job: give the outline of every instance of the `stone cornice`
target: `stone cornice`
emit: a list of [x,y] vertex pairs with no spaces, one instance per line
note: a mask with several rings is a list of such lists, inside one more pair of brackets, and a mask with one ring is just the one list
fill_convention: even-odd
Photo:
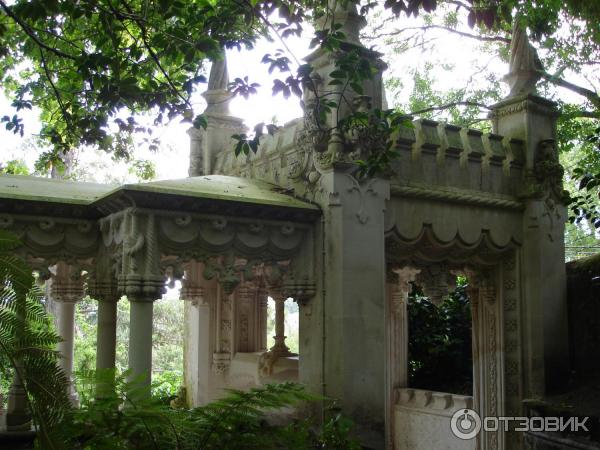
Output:
[[489,119],[493,119],[503,117],[518,113],[524,111],[529,111],[558,118],[559,114],[556,107],[556,103],[547,99],[534,95],[529,94],[514,97],[510,97],[491,106],[492,110],[489,115]]

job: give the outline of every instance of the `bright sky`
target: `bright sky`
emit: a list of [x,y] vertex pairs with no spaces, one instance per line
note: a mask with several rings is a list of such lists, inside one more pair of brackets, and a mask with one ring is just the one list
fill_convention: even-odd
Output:
[[[453,87],[461,87],[468,83],[486,83],[485,79],[480,78],[469,79],[475,68],[487,67],[500,76],[509,70],[504,63],[487,55],[483,56],[479,48],[481,44],[475,40],[466,39],[444,31],[432,30],[427,37],[434,40],[434,50],[415,49],[399,55],[386,46],[385,41],[365,42],[366,46],[373,46],[385,55],[383,57],[389,67],[384,76],[398,77],[404,86],[395,92],[387,92],[389,107],[395,106],[398,99],[406,99],[412,87],[412,70],[423,67],[428,61],[435,64],[436,89],[444,90]],[[281,43],[261,41],[253,51],[227,51],[230,78],[249,76],[250,81],[261,83],[258,94],[247,99],[237,98],[232,101],[231,108],[233,115],[243,118],[249,127],[260,122],[270,123],[274,117],[279,125],[300,116],[302,112],[297,97],[285,101],[280,95],[276,97],[271,96],[272,77],[268,74],[266,65],[259,63],[263,55],[283,47]],[[160,136],[163,148],[154,154],[142,149],[136,153],[137,158],[150,159],[156,163],[158,179],[187,177],[189,142],[186,132],[190,125],[173,122],[169,126],[155,130],[155,135]],[[135,177],[129,173],[126,163],[115,164],[106,154],[90,150],[80,152],[79,160],[84,179],[96,181],[135,181]],[[34,148],[29,147],[25,153],[22,147],[32,135],[40,130],[36,111],[24,115],[26,134],[24,139],[1,128],[0,135],[3,145],[0,161],[24,158],[31,168],[39,152]],[[312,36],[308,31],[303,38],[290,38],[285,42],[299,60],[310,53],[308,46]],[[393,21],[392,25],[395,29],[402,23],[415,27],[423,24],[421,17],[408,19],[404,18]],[[12,111],[7,100],[0,94],[0,113],[4,115]],[[194,99],[196,112],[202,111],[203,98],[198,94]],[[465,26],[465,31],[471,31]],[[505,95],[507,90],[503,87]]]

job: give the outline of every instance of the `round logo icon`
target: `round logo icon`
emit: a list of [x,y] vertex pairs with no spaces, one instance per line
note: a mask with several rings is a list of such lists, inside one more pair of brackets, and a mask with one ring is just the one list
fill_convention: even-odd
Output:
[[451,417],[451,430],[454,435],[460,439],[465,440],[473,439],[480,432],[482,424],[481,419],[478,414],[478,413],[471,409],[460,409]]

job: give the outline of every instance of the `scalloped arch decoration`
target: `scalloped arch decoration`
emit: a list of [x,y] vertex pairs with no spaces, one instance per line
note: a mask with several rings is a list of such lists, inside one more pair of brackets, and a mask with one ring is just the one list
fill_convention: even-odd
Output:
[[484,237],[494,247],[499,250],[504,248],[518,246],[522,243],[523,230],[522,219],[522,212],[511,210],[445,203],[423,199],[394,198],[388,204],[386,212],[386,236],[394,236],[401,241],[407,243],[417,243],[422,237],[426,228],[430,229],[431,237],[435,245],[444,246],[457,243],[465,247],[477,247]]

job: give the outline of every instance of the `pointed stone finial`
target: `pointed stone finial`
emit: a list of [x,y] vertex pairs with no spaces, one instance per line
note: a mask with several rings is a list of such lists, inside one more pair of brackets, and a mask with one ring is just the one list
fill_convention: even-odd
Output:
[[204,113],[213,113],[225,115],[229,115],[229,104],[233,96],[228,90],[229,78],[227,66],[227,61],[225,51],[222,51],[222,58],[217,60],[212,63],[208,84],[208,89],[203,95],[207,102],[207,107]]
[[359,35],[361,29],[366,26],[366,22],[365,18],[358,14],[357,7],[355,3],[351,1],[345,2],[341,0],[328,0],[328,7],[332,13],[329,19],[336,24],[341,25],[341,30],[345,36],[345,41],[354,44],[362,46]]
[[511,43],[509,65],[509,73],[504,77],[504,81],[508,83],[510,87],[510,97],[535,93],[536,89],[536,85],[542,76],[540,72],[544,69],[536,51],[529,41],[526,31],[521,25],[518,16],[514,22]]
[[227,61],[225,52],[222,53],[222,58],[213,62],[211,68],[208,84],[208,91],[217,90],[226,90],[228,86],[229,80],[227,65]]

